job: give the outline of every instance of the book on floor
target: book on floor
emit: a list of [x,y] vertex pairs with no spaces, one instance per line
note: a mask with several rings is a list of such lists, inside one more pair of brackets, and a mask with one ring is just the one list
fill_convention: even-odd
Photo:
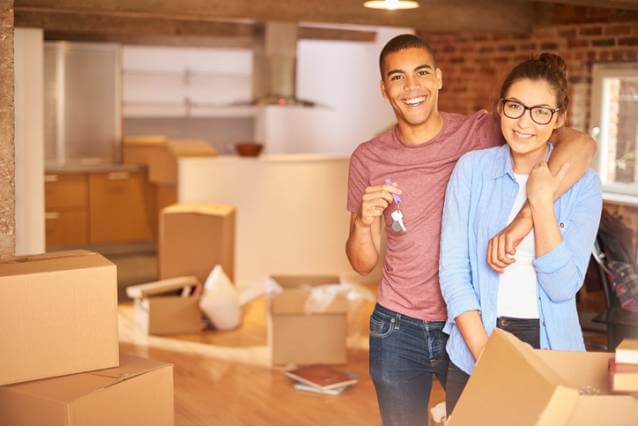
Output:
[[638,339],[625,339],[616,347],[615,355],[616,363],[621,364],[638,364]]
[[287,370],[283,371],[286,375],[294,380],[321,390],[324,390],[340,388],[357,383],[358,379],[352,374],[334,369],[330,367],[321,365],[310,365]]
[[298,390],[314,393],[333,396],[340,395],[349,385],[344,386],[339,388],[327,389],[323,390],[300,382],[296,382],[293,387]]
[[638,364],[622,364],[617,362],[614,358],[609,358],[609,376],[611,389],[615,392],[638,392]]

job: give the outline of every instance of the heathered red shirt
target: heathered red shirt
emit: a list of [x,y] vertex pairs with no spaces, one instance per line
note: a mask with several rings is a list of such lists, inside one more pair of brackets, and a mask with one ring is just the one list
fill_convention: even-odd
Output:
[[352,214],[360,211],[362,194],[367,186],[383,184],[387,177],[396,182],[402,191],[400,204],[407,232],[397,233],[391,229],[392,221],[390,215],[395,207],[394,202],[385,210],[384,217],[387,240],[383,276],[378,290],[377,301],[384,307],[415,318],[430,321],[445,321],[447,317],[446,306],[441,295],[438,276],[440,232],[445,193],[449,178],[458,159],[466,152],[495,146],[504,143],[497,117],[483,110],[467,116],[442,112],[443,126],[439,134],[426,143],[414,146],[404,144],[401,140],[396,126],[371,140],[358,146],[353,153],[350,161],[347,208]]

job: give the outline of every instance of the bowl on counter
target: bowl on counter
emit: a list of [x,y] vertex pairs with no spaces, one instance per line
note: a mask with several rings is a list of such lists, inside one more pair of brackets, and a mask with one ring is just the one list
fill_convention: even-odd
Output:
[[239,142],[234,145],[237,152],[241,157],[255,157],[259,156],[263,148],[263,144],[261,144],[254,142]]

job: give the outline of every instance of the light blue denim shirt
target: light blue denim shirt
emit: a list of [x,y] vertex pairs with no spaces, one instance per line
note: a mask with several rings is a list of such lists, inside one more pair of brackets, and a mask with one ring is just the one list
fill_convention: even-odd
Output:
[[[505,228],[518,191],[518,185],[514,178],[509,145],[499,147],[469,152],[459,159],[448,184],[443,215],[440,260],[440,282],[443,297],[447,304],[448,318],[444,331],[450,335],[447,345],[447,351],[452,362],[468,374],[472,372],[475,361],[455,323],[455,317],[467,311],[478,310],[488,336],[496,325],[497,297],[500,275],[489,267],[486,260],[489,239]],[[554,209],[563,239],[555,249],[533,261],[537,276],[538,290],[538,309],[541,329],[540,344],[543,349],[584,351],[584,345],[576,308],[575,297],[583,282],[599,223],[602,206],[600,179],[591,169],[554,203]]]

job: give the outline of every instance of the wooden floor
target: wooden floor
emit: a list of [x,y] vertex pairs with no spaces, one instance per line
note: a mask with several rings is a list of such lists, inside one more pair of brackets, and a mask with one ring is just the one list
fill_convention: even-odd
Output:
[[[246,305],[243,324],[239,329],[229,332],[209,331],[201,334],[172,337],[145,336],[134,327],[132,319],[132,305],[122,303],[119,308],[120,348],[122,352],[174,363],[174,385],[176,426],[205,425],[251,425],[314,425],[328,426],[332,425],[367,426],[380,424],[374,389],[368,374],[368,319],[374,305],[365,302],[360,311],[349,319],[349,360],[347,365],[338,367],[358,374],[359,382],[338,396],[318,395],[295,390],[290,380],[282,374],[281,369],[270,366],[266,340],[264,301],[262,296]],[[432,406],[445,398],[441,387],[436,381],[430,400]]]

